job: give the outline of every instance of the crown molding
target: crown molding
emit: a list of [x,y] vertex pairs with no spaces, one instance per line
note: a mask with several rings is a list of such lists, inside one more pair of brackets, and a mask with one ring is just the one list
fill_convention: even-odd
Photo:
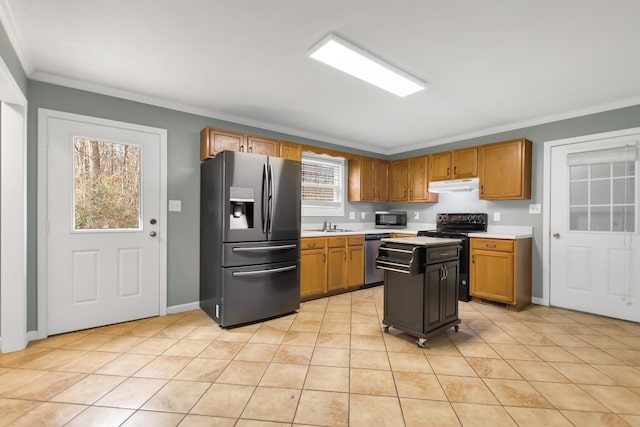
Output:
[[397,148],[386,150],[383,154],[389,155],[398,154],[406,152],[435,146],[499,133],[545,124],[563,120],[575,118],[632,106],[640,105],[640,97],[634,97],[605,104],[600,104],[585,108],[566,112],[503,125],[466,133],[458,134],[443,138],[430,140],[426,140],[422,142]]
[[34,71],[34,69],[31,61],[22,42],[11,8],[7,0],[0,0],[0,23],[2,24],[12,46],[25,73],[29,77]]

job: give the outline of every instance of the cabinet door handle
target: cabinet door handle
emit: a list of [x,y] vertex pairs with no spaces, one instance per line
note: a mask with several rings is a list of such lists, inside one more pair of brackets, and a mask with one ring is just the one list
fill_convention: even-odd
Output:
[[445,274],[443,280],[446,280],[448,277],[448,270],[446,266],[443,266],[444,272]]
[[326,263],[326,254],[323,254],[323,263]]
[[454,166],[454,175],[458,174],[457,173],[457,166]]
[[482,184],[480,187],[480,193],[483,194],[484,194],[484,187]]
[[346,251],[344,253],[344,260],[346,260],[347,256]]
[[316,245],[316,243],[308,243],[308,247],[315,247]]
[[489,248],[496,248],[496,244],[486,244],[486,247]]
[[472,255],[472,263],[476,264],[475,263],[476,255]]
[[251,147],[253,146],[249,147],[249,152],[252,152],[253,147]]
[[446,173],[448,177],[449,173],[450,175],[450,169],[448,166],[447,171]]
[[244,145],[240,145],[240,152],[244,152]]
[[350,251],[350,260],[352,260],[353,251]]

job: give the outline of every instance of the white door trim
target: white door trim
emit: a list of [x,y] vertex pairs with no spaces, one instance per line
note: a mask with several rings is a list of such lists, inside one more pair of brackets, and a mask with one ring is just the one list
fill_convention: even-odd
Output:
[[543,305],[549,305],[550,301],[550,243],[551,187],[551,151],[553,147],[573,144],[602,139],[622,137],[640,133],[640,127],[601,133],[549,141],[544,142],[543,177],[543,225],[542,238],[543,254],[542,258],[543,262],[543,281],[542,296],[537,303]]
[[38,109],[38,288],[38,339],[48,337],[47,304],[48,299],[47,266],[48,255],[47,246],[47,220],[48,216],[47,197],[48,158],[47,151],[47,121],[51,118],[67,120],[76,120],[105,126],[118,127],[129,130],[145,132],[158,135],[160,140],[160,211],[159,216],[160,274],[159,313],[164,316],[167,311],[167,175],[167,131],[164,129],[93,117],[45,109]]
[[0,352],[5,353],[24,349],[27,344],[27,202],[27,100],[2,58],[0,58],[0,99],[1,103],[0,168],[0,289]]

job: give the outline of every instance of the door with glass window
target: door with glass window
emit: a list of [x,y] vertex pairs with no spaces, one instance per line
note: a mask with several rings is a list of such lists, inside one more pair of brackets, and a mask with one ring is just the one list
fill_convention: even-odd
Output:
[[638,155],[637,137],[610,138],[552,147],[551,154],[550,282],[550,305],[640,322],[640,279],[640,240],[638,236]]
[[48,167],[47,200],[48,208],[47,313],[48,335],[153,316],[159,314],[160,252],[159,237],[160,189],[160,147],[158,135],[125,127],[113,126],[82,121],[50,117],[47,124],[48,136]]

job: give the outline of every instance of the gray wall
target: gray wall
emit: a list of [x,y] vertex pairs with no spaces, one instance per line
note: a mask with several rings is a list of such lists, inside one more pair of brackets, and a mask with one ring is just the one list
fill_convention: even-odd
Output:
[[28,267],[28,330],[34,330],[37,326],[37,163],[37,114],[39,108],[50,109],[168,129],[168,199],[178,199],[182,201],[182,212],[168,212],[168,279],[168,306],[197,302],[199,297],[199,175],[199,132],[203,127],[213,126],[318,146],[377,157],[374,153],[339,147],[331,144],[254,128],[200,116],[103,95],[35,81],[29,81],[28,88],[29,113],[28,120]]
[[28,83],[27,77],[21,65],[14,49],[10,42],[7,34],[3,26],[0,23],[0,55],[23,93],[26,95]]

